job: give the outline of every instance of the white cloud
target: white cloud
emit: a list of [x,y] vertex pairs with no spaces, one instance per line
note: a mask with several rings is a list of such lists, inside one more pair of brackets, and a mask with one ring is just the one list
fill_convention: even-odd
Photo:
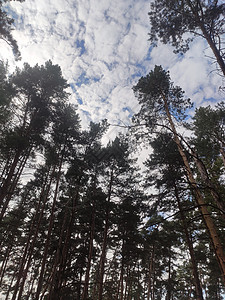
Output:
[[[156,63],[170,70],[172,79],[176,84],[181,86],[197,105],[208,102],[211,97],[219,101],[222,97],[218,90],[222,79],[214,73],[209,73],[212,69],[211,62],[204,56],[210,53],[202,39],[195,40],[190,49],[183,57],[173,54],[173,48],[167,45],[160,45],[152,50],[150,58],[149,53],[148,31],[150,27],[148,18],[149,0],[113,0],[27,0],[22,3],[15,1],[10,2],[11,8],[17,16],[14,34],[21,51],[23,59],[19,66],[25,61],[33,65],[37,63],[41,64],[50,59],[61,66],[64,76],[76,91],[71,97],[71,101],[75,102],[82,100],[82,104],[79,104],[79,110],[83,124],[90,120],[99,121],[104,118],[108,118],[110,123],[122,122],[126,123],[130,121],[131,111],[137,111],[138,105],[132,91],[132,85],[136,83],[139,77],[152,69]],[[0,53],[3,57],[8,58],[11,66],[16,67],[12,55],[7,46],[1,42],[1,48],[6,49]]]

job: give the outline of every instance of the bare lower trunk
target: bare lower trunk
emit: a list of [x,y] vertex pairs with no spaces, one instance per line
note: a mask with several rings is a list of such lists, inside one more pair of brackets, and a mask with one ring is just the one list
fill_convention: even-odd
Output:
[[110,210],[109,206],[111,197],[112,190],[113,176],[113,170],[111,170],[110,180],[109,187],[106,212],[105,222],[104,235],[103,240],[102,251],[100,261],[100,266],[99,285],[99,295],[98,300],[102,300],[103,294],[103,281],[105,269],[106,251],[107,246],[107,242],[109,225],[109,212],[110,214],[109,208]]
[[7,265],[10,255],[11,249],[12,249],[12,245],[9,247],[8,248],[4,256],[4,258],[1,266],[0,275],[0,286],[1,286],[5,272]]
[[193,244],[190,237],[188,230],[188,226],[186,220],[182,207],[176,184],[174,186],[175,192],[175,196],[177,201],[180,214],[183,227],[187,243],[189,249],[190,257],[191,257],[192,269],[194,279],[196,291],[196,300],[204,300],[202,290],[198,272],[197,262],[196,261],[194,251]]
[[154,298],[154,287],[153,285],[154,283],[152,279],[153,278],[154,268],[155,251],[155,245],[153,245],[153,250],[152,248],[151,256],[149,264],[148,277],[148,287],[147,300],[153,300]]
[[39,300],[43,283],[45,267],[47,259],[48,249],[49,251],[50,240],[52,232],[54,219],[55,215],[55,208],[58,195],[59,186],[61,174],[62,165],[64,157],[65,151],[65,145],[64,148],[61,153],[61,156],[59,165],[58,172],[55,189],[54,193],[52,206],[49,224],[48,229],[47,237],[46,239],[44,252],[42,260],[41,269],[40,271],[38,283],[35,298],[35,300]]
[[[46,181],[41,193],[39,201],[32,224],[30,229],[28,238],[27,239],[27,243],[23,254],[23,258],[21,262],[19,271],[18,275],[18,279],[16,285],[16,291],[20,285],[19,292],[19,293],[17,297],[18,300],[21,299],[24,287],[24,286],[33,256],[33,252],[39,231],[41,222],[45,208],[51,185],[53,179],[53,175],[55,171],[55,168],[53,168],[50,178],[49,182],[47,184],[48,174],[46,180]],[[13,300],[15,300],[14,295],[12,299]],[[21,278],[22,278],[22,282],[20,283]],[[42,199],[42,196],[44,196],[44,199]]]
[[94,194],[92,206],[91,226],[90,229],[89,248],[88,259],[85,276],[84,287],[82,296],[82,300],[87,300],[88,298],[88,291],[90,274],[92,257],[93,251],[93,247],[95,228],[95,220],[96,214],[95,210],[96,202],[95,204],[96,182],[96,177],[97,175],[95,173],[94,186]]

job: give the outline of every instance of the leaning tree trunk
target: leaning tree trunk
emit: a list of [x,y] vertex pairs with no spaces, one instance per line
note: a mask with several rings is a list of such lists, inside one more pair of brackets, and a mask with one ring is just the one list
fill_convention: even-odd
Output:
[[[199,27],[202,32],[203,35],[211,49],[222,72],[225,77],[225,63],[221,54],[219,50],[216,45],[211,36],[207,31],[205,27],[204,22],[201,20],[197,10],[193,5],[191,1],[189,0],[187,0],[187,3],[191,10]],[[199,1],[198,4],[200,4]]]
[[215,253],[221,272],[224,284],[225,286],[225,259],[224,250],[221,243],[215,226],[208,210],[207,206],[201,193],[198,187],[189,164],[187,157],[184,151],[180,140],[179,139],[178,135],[169,110],[167,100],[164,94],[162,96],[164,101],[164,105],[167,117],[169,121],[174,137],[175,143],[177,144],[178,150],[183,160],[184,165],[186,170],[187,176],[194,193],[197,204],[202,216],[208,231]]

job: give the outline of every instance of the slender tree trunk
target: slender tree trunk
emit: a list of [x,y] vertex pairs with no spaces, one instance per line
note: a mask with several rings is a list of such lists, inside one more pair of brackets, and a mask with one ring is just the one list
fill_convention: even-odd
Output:
[[[82,178],[83,175],[80,175],[77,182],[76,186],[77,185],[74,196],[73,194],[71,198],[71,203],[72,211],[67,225],[66,227],[66,222],[69,216],[68,212],[65,212],[63,223],[61,230],[55,259],[52,273],[50,283],[49,293],[48,298],[49,300],[54,299],[54,300],[59,298],[60,296],[60,291],[62,287],[63,280],[63,276],[65,271],[70,242],[73,224],[74,224],[76,207],[77,207],[77,201],[79,196],[80,186],[80,182]],[[64,244],[62,248],[64,235],[66,230],[66,236],[64,240]]]
[[225,259],[224,250],[221,243],[215,226],[209,212],[207,208],[207,206],[199,189],[196,182],[191,169],[187,158],[177,134],[174,123],[173,123],[171,115],[168,107],[167,100],[164,94],[162,94],[164,101],[165,110],[171,127],[171,129],[174,135],[174,139],[177,145],[178,149],[179,152],[183,160],[184,164],[190,184],[194,192],[196,201],[200,212],[201,212],[204,221],[208,230],[209,235],[211,239],[214,249],[218,262],[221,271],[224,284],[225,286]]
[[88,291],[90,274],[92,257],[93,251],[93,247],[95,228],[95,224],[96,210],[95,212],[96,206],[95,194],[96,192],[96,178],[97,174],[95,174],[94,184],[93,203],[92,209],[91,224],[90,232],[89,247],[88,259],[85,276],[84,287],[84,288],[82,296],[82,300],[87,300],[88,298]]
[[[201,31],[212,51],[217,61],[224,76],[225,76],[225,63],[222,56],[221,56],[220,52],[217,47],[215,43],[210,35],[207,31],[205,27],[204,23],[201,19],[196,8],[195,8],[190,0],[186,0],[188,5],[190,8]],[[199,2],[197,3],[200,5],[201,5]]]
[[195,257],[194,251],[193,244],[190,237],[188,230],[188,228],[185,215],[184,214],[180,200],[176,184],[174,184],[175,196],[177,201],[180,214],[183,227],[187,243],[189,250],[190,255],[192,264],[192,270],[195,284],[196,292],[196,300],[204,300],[200,281],[198,271],[197,263]]
[[130,300],[129,299],[129,293],[131,285],[129,281],[130,281],[130,275],[131,271],[130,270],[130,266],[128,266],[126,272],[125,288],[124,289],[124,299]]
[[[18,167],[16,173],[17,174],[11,174],[13,175],[9,177],[11,178],[7,178],[2,188],[3,189],[2,200],[2,209],[0,215],[0,222],[1,222],[8,207],[10,201],[16,188],[18,182],[20,178],[28,159],[30,154],[31,148],[26,155],[21,158],[21,162],[19,164],[19,160],[18,158],[17,164],[14,169],[15,172],[16,167]],[[5,193],[4,191],[5,188]],[[5,197],[5,202],[4,200]],[[0,197],[1,199],[1,195]]]
[[[92,219],[90,233],[89,247],[88,258],[87,266],[85,275],[84,288],[82,298],[82,300],[87,300],[88,298],[88,291],[89,283],[90,273],[92,257],[93,249],[94,236],[95,228],[95,211],[92,212]],[[94,210],[95,206],[94,204],[93,206],[93,210]]]
[[[52,274],[51,284],[50,286],[48,300],[54,299],[55,300],[60,295],[60,291],[62,286],[63,276],[65,271],[67,259],[69,248],[72,230],[73,225],[74,223],[75,215],[75,211],[77,206],[77,202],[79,194],[80,186],[79,186],[81,178],[80,176],[76,190],[75,195],[72,196],[72,211],[70,216],[70,218],[68,212],[65,213],[63,223],[61,230],[60,237],[58,244],[55,261]],[[64,246],[63,244],[63,240],[65,233],[66,230],[66,236],[64,240]],[[69,217],[69,221],[66,228],[66,224],[68,217]],[[58,280],[56,280],[56,277],[58,277]],[[58,272],[57,270],[58,267]]]
[[32,294],[32,292],[34,288],[34,285],[36,278],[34,273],[33,276],[30,281],[30,287],[27,294],[27,300],[29,299]]
[[[63,256],[62,249],[62,246],[66,228],[66,223],[69,216],[68,217],[68,212],[65,212],[64,218],[63,219],[63,223],[61,228],[59,240],[56,253],[54,262],[53,269],[50,282],[48,299],[58,299],[58,298],[60,294],[60,290],[58,287],[58,281],[60,281],[56,279],[57,275],[57,270],[59,266],[61,260],[65,261],[65,258],[63,257],[60,260],[60,256]],[[58,274],[58,276],[62,276],[62,274]]]
[[7,265],[10,255],[10,253],[12,249],[12,245],[10,245],[7,249],[6,253],[5,253],[3,261],[1,266],[0,275],[0,286],[1,286],[3,278],[4,278],[5,272]]
[[118,286],[117,292],[117,296],[116,299],[119,300],[123,300],[124,284],[124,256],[123,252],[124,246],[124,241],[122,241],[122,252],[121,263],[120,276]]
[[102,300],[103,294],[103,281],[105,268],[106,252],[108,235],[109,223],[110,204],[111,195],[112,191],[113,175],[113,170],[111,170],[110,178],[108,195],[106,211],[105,224],[103,240],[102,251],[100,260],[99,287],[99,295],[98,300]]
[[[169,254],[169,261],[168,270],[168,274],[167,289],[167,294],[165,300],[171,300],[171,294],[172,290],[171,281],[171,254]],[[171,249],[170,250],[171,252]]]
[[8,300],[10,296],[10,292],[13,285],[13,282],[15,278],[15,272],[14,275],[13,275],[8,288],[5,298],[5,300]]
[[9,170],[9,172],[1,187],[0,192],[0,207],[4,205],[3,204],[4,199],[8,194],[8,190],[10,186],[12,178],[13,178],[15,171],[16,168],[18,164],[19,160],[21,154],[20,151],[16,151],[18,152],[16,153],[13,161]]
[[67,142],[65,142],[63,150],[61,152],[61,156],[59,165],[58,172],[53,200],[50,218],[45,246],[42,262],[37,288],[35,298],[35,300],[39,300],[43,283],[45,267],[47,259],[48,249],[49,251],[50,240],[52,232],[53,225],[54,219],[56,202],[57,200],[59,187],[61,175],[61,171],[64,158],[66,143]]
[[6,161],[2,170],[1,169],[0,182],[0,187],[1,187],[5,179],[6,176],[7,178],[7,175],[9,172],[10,167],[12,163],[12,158],[11,160],[9,153],[8,156],[6,159]]
[[152,278],[154,266],[155,250],[155,245],[153,245],[153,247],[150,260],[149,264],[148,277],[148,287],[147,300],[153,299],[153,291]]
[[[45,184],[42,189],[41,195],[40,196],[38,206],[35,213],[34,219],[31,226],[24,251],[18,274],[18,277],[14,294],[11,300],[15,300],[18,289],[19,287],[19,293],[17,299],[20,300],[21,298],[24,286],[33,256],[33,252],[39,231],[41,222],[44,212],[51,185],[53,180],[53,175],[55,171],[55,167],[54,167],[48,183],[47,182],[48,177],[49,173],[46,178]],[[20,282],[22,278],[22,282],[20,284]],[[44,196],[44,199],[41,198]],[[42,208],[41,206],[42,203]],[[33,240],[32,238],[33,235]]]

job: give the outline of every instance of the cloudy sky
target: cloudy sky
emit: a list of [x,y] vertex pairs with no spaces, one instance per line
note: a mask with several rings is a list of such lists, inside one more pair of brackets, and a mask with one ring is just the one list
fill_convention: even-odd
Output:
[[206,56],[211,56],[211,52],[203,40],[197,39],[193,42],[190,50],[183,56],[173,54],[173,48],[167,45],[160,45],[153,50],[148,40],[149,25],[148,12],[150,8],[150,0],[26,0],[22,3],[12,1],[6,6],[7,11],[15,20],[14,36],[18,43],[22,56],[22,62],[15,63],[12,53],[5,42],[0,42],[1,51],[0,58],[9,59],[10,69],[14,69],[16,64],[22,67],[23,62],[27,62],[32,65],[41,64],[50,59],[56,64],[60,64],[64,76],[70,85],[72,94],[71,101],[77,104],[83,125],[88,124],[91,119],[96,122],[106,118],[113,124],[129,124],[132,114],[138,111],[138,105],[132,91],[132,87],[140,77],[145,75],[153,68],[155,64],[160,65],[169,70],[173,81],[184,89],[189,97],[194,101],[197,107],[201,105],[206,106],[211,102],[215,103],[222,100],[223,96],[219,90],[223,80],[214,72],[215,66]]

